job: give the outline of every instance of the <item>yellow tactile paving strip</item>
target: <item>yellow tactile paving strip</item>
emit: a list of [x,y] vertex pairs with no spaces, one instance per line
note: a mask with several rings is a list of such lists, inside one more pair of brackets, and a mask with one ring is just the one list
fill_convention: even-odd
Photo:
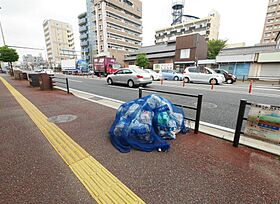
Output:
[[99,203],[126,203],[130,204],[135,203],[144,203],[144,201],[135,194],[96,160],[74,141],[62,130],[56,125],[48,121],[46,116],[35,106],[12,86],[3,78],[1,76],[0,79],[7,88],[36,125],[54,148],[90,193],[93,198]]

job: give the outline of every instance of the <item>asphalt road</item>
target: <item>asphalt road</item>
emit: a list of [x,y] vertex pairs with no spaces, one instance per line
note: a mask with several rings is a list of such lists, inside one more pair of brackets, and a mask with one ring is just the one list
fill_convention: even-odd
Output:
[[[146,88],[148,88],[190,94],[203,94],[203,101],[201,117],[201,121],[229,128],[233,129],[235,128],[239,105],[241,99],[246,99],[251,102],[275,105],[280,105],[280,86],[276,85],[274,86],[267,84],[255,84],[253,87],[253,93],[248,95],[248,83],[238,83],[231,85],[218,85],[214,87],[214,90],[211,90],[211,85],[205,84],[188,84],[184,87],[182,86],[182,82],[172,81],[164,81],[163,85],[158,82],[154,82]],[[138,89],[133,87],[133,89],[123,86],[108,86],[105,79],[70,76],[66,76],[69,78],[69,84],[71,88],[114,99],[120,100],[126,102],[138,98]],[[192,106],[196,106],[196,99],[184,97],[160,94],[175,103]],[[191,117],[194,118],[195,112],[191,110],[185,110],[187,117]],[[144,93],[144,96],[151,93]]]

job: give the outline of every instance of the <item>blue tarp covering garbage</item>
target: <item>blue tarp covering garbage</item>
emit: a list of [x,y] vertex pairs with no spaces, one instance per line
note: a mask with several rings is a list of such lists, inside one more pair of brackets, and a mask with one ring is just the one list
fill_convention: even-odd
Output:
[[188,130],[185,125],[184,120],[184,113],[182,109],[175,106],[168,100],[155,94],[153,94],[148,96],[128,102],[120,106],[117,112],[115,120],[109,132],[111,141],[114,147],[118,149],[121,153],[126,153],[133,149],[149,152],[155,150],[159,150],[166,151],[170,148],[170,144],[165,139],[175,139],[177,133],[181,133],[185,134]]

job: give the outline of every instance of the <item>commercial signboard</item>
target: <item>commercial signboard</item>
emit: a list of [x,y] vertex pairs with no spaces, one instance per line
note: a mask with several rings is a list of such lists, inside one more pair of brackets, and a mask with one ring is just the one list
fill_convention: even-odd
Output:
[[169,70],[173,70],[173,63],[164,63],[160,64],[155,64],[153,65],[153,69],[154,71]]
[[265,141],[271,142],[280,145],[280,107],[270,106],[271,105],[256,104],[252,104],[249,112],[248,117],[247,124],[245,128],[245,136],[251,137]]
[[258,58],[258,62],[260,63],[264,63],[268,62],[266,63],[276,62],[280,62],[280,52],[274,52],[272,53],[260,53]]

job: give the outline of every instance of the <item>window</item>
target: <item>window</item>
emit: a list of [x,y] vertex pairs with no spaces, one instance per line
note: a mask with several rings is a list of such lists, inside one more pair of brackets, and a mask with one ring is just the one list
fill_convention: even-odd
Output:
[[165,63],[165,60],[158,60],[158,63],[161,64]]
[[120,70],[115,73],[117,74],[123,74],[123,70]]
[[182,49],[180,53],[180,59],[190,58],[190,49]]
[[199,73],[199,70],[195,68],[189,68],[188,71],[192,73]]
[[132,74],[132,71],[128,70],[123,70],[123,74]]
[[132,7],[133,7],[133,3],[128,0],[123,0],[123,2]]

